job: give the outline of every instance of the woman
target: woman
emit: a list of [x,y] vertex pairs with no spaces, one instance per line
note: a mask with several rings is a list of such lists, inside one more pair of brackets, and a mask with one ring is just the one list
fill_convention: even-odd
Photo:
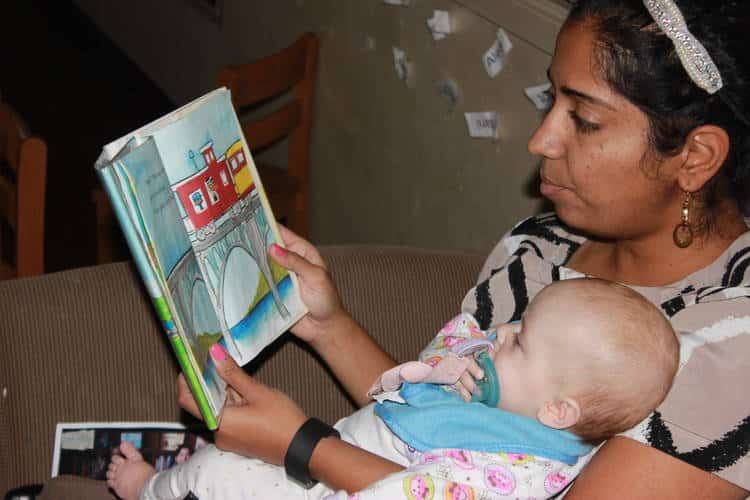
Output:
[[[742,383],[750,366],[749,288],[750,234],[739,207],[750,187],[750,133],[746,85],[750,72],[744,41],[750,18],[750,6],[740,1],[686,0],[584,0],[575,6],[560,33],[549,73],[555,103],[529,142],[529,150],[542,157],[541,191],[554,205],[556,214],[524,220],[503,238],[488,259],[477,286],[467,294],[463,307],[487,326],[520,318],[528,301],[546,282],[587,274],[628,284],[661,307],[682,335],[683,368],[668,399],[650,419],[626,437],[612,438],[596,453],[566,498],[746,498],[750,484],[750,462],[746,456],[750,439],[750,405]],[[289,252],[275,247],[270,252],[276,260],[299,274],[304,299],[311,312],[292,331],[319,352],[357,403],[364,404],[369,383],[394,363],[343,310],[320,256],[310,244],[285,231]],[[228,361],[219,365],[223,377],[245,398],[244,404],[226,409],[216,438],[217,446],[281,465],[293,438],[307,417],[285,395],[257,383]],[[355,492],[401,467],[336,439],[321,439],[311,452],[309,474],[333,487]],[[186,410],[199,414],[183,381],[179,401]]]

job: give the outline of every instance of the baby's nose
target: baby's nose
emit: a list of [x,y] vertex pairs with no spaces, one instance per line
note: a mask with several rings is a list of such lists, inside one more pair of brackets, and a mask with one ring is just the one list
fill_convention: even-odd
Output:
[[513,322],[500,325],[495,331],[496,337],[494,343],[497,349],[504,344],[509,337],[509,335],[513,335],[520,330],[520,321],[515,321]]

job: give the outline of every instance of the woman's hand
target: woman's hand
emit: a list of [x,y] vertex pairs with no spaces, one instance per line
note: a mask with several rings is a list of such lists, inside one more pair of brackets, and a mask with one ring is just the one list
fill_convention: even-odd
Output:
[[[306,419],[305,414],[294,401],[281,392],[258,382],[242,370],[219,344],[214,344],[210,351],[220,377],[230,385],[230,395],[222,413],[219,429],[214,434],[216,446],[221,449],[226,450],[249,457],[258,458],[270,464],[282,465],[288,447],[294,435]],[[200,412],[183,376],[179,375],[178,383],[179,390],[178,399],[179,405],[197,418],[201,418]]]
[[298,337],[308,342],[312,342],[319,339],[323,334],[331,330],[331,324],[338,319],[348,317],[343,307],[335,286],[329,274],[325,263],[316,248],[309,242],[283,226],[279,225],[282,238],[287,248],[274,244],[269,248],[269,254],[274,261],[293,272],[297,274],[301,297],[309,312],[290,330]]
[[299,338],[309,343],[325,362],[355,402],[360,405],[368,404],[367,390],[378,375],[395,365],[394,361],[344,309],[335,286],[320,255],[313,245],[284,227],[279,225],[286,249],[274,244],[269,249],[269,254],[274,261],[297,274],[302,300],[310,311],[290,330]]
[[[214,344],[210,352],[220,377],[229,384],[228,400],[224,408],[219,428],[214,434],[215,443],[218,448],[246,456],[263,460],[267,463],[282,466],[291,440],[307,418],[298,405],[283,393],[258,382],[242,370],[219,344]],[[314,450],[309,466],[313,476],[333,489],[344,489],[351,492],[360,490],[392,473],[402,470],[402,466],[361,449],[342,440],[330,438],[321,440]],[[179,392],[178,402],[183,409],[200,419],[201,414],[183,376],[178,377]]]

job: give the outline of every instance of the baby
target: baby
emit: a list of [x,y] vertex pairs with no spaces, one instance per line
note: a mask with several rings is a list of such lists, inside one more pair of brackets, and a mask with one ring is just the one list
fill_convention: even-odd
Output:
[[546,498],[560,492],[581,469],[594,445],[639,423],[664,400],[679,364],[678,342],[669,322],[651,303],[629,288],[599,279],[577,279],[557,282],[545,287],[530,303],[520,324],[503,325],[490,332],[481,331],[473,317],[464,313],[448,323],[416,361],[400,365],[382,375],[370,391],[380,403],[368,405],[335,424],[343,439],[404,466],[404,470],[386,477],[350,498],[344,491],[334,492],[321,483],[308,491],[287,479],[282,468],[208,447],[196,453],[187,463],[157,474],[128,442],[121,445],[124,457],[114,457],[107,475],[109,484],[123,499],[138,498],[178,499],[190,494],[201,500],[215,498],[294,498],[359,499],[492,498],[504,496]]

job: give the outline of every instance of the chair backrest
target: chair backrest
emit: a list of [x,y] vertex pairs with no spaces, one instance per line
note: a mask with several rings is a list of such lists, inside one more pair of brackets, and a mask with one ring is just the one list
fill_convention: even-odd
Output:
[[[232,92],[232,100],[242,123],[243,132],[250,148],[254,153],[284,138],[288,138],[288,162],[283,171],[286,177],[277,191],[284,191],[292,196],[287,209],[285,200],[273,200],[282,193],[270,191],[266,172],[259,167],[262,178],[267,189],[275,213],[279,218],[286,217],[286,223],[290,228],[303,235],[308,234],[308,206],[310,147],[313,105],[319,40],[313,33],[306,33],[284,50],[257,61],[222,68],[218,77],[218,84],[227,87]],[[284,104],[260,118],[254,117],[246,120],[242,117],[247,111],[282,96],[288,97]]]
[[29,137],[26,128],[16,112],[6,103],[0,102],[0,278],[25,277],[44,273],[44,223],[47,147],[44,141],[36,137]]

